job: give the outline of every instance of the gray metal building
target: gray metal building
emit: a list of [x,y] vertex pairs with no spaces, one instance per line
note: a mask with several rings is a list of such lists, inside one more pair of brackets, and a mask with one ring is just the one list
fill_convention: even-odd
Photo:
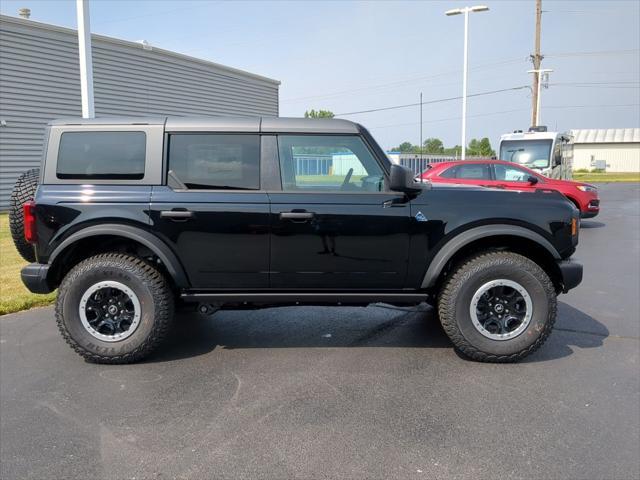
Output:
[[[279,81],[192,57],[136,43],[92,34],[95,108],[96,116],[187,115],[277,116]],[[17,176],[24,171],[39,165],[45,126],[50,119],[81,115],[80,84],[77,35],[75,30],[15,17],[0,15],[0,209],[7,209],[10,192]]]

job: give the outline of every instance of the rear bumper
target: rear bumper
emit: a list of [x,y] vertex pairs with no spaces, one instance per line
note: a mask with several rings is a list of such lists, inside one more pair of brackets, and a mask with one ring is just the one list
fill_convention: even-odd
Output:
[[562,275],[563,293],[566,293],[580,284],[583,277],[583,267],[580,263],[570,260],[558,261],[558,266]]
[[21,271],[21,280],[30,292],[38,294],[44,294],[52,292],[54,289],[50,287],[47,281],[47,277],[49,266],[48,264],[31,263],[25,266]]

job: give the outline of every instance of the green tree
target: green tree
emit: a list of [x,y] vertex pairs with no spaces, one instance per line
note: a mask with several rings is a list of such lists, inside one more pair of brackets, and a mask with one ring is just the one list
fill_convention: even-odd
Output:
[[398,146],[391,149],[394,151],[404,153],[410,153],[414,151],[415,147],[414,145],[407,141],[403,142]]
[[312,110],[305,111],[304,117],[307,118],[334,118],[334,113],[328,110],[318,110],[310,109]]
[[467,154],[471,156],[492,157],[496,155],[494,151],[491,146],[490,141],[486,136],[480,140],[473,138],[469,143],[467,150]]
[[443,150],[443,154],[447,156],[459,156],[461,153],[461,147],[460,145],[456,145],[453,147],[448,147]]
[[423,153],[430,154],[444,154],[444,148],[443,143],[440,139],[436,138],[428,138],[423,142],[424,149]]

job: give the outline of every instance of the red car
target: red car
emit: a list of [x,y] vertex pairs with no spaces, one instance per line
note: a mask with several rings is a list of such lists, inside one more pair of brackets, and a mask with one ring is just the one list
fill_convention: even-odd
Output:
[[555,190],[563,194],[574,203],[581,213],[582,218],[593,218],[599,213],[600,203],[597,188],[589,184],[572,181],[547,178],[532,170],[510,162],[494,160],[464,160],[438,163],[430,165],[428,169],[422,173],[421,177],[432,182],[466,184],[515,190],[529,190],[544,189]]

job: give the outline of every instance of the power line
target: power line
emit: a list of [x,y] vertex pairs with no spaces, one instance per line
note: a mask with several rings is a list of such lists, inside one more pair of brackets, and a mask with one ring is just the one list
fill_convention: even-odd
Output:
[[[618,108],[625,107],[638,107],[640,104],[636,103],[637,104],[614,104],[592,105],[567,105],[545,106],[545,109],[557,109],[580,108],[603,108],[614,107]],[[473,118],[520,112],[530,110],[527,108],[521,108],[517,109],[505,110],[480,114],[470,115],[468,117]],[[410,123],[392,124],[388,125],[368,126],[369,129],[398,127],[403,126],[413,126],[417,124],[415,121]],[[458,116],[456,117],[450,117],[427,120],[423,122],[423,124],[444,122],[449,121],[458,120],[462,117]]]
[[[528,108],[520,108],[518,109],[514,109],[494,112],[484,113],[480,114],[468,115],[468,118],[473,118],[480,117],[489,116],[508,113],[512,113],[524,111],[529,110]],[[410,123],[393,124],[387,125],[369,126],[367,127],[371,129],[378,128],[386,128],[404,126],[412,126],[416,125],[415,121]],[[423,121],[423,124],[444,122],[447,121],[459,120],[462,117],[457,116],[455,117],[448,117],[444,118],[434,119]]]
[[588,88],[597,88],[620,89],[629,89],[640,90],[640,82],[628,82],[629,84],[602,83],[577,83],[567,82],[565,83],[549,83],[548,86],[561,87]]
[[550,85],[611,85],[634,84],[640,84],[640,81],[611,81],[607,82],[562,82],[550,83]]
[[[337,116],[344,116],[383,111],[419,106],[421,103],[411,103],[409,104],[397,105],[372,109],[359,111],[335,114]],[[503,92],[512,91],[531,88],[527,85],[508,88],[484,92],[466,95],[469,97],[475,97],[489,95]],[[439,103],[461,99],[463,96],[455,96],[446,98],[430,100],[423,102],[423,104],[430,104]]]
[[633,104],[613,104],[591,105],[575,105],[553,106],[545,106],[545,108],[557,109],[566,108],[598,108],[621,107],[636,107],[640,106],[640,103]]
[[[418,82],[426,81],[449,76],[459,73],[460,69],[431,75],[408,78],[391,82],[378,84],[350,89],[341,90],[319,95],[314,95],[281,99],[279,103],[290,103],[308,100],[314,100],[338,97],[350,94],[373,90],[403,86]],[[626,50],[619,50],[576,52],[565,52],[546,54],[545,57],[550,58],[577,57],[586,56],[611,55],[625,55],[639,53],[640,49],[628,49]],[[505,66],[525,61],[524,57],[522,58],[513,58],[484,64],[480,64],[470,68],[470,71],[476,71],[495,68],[501,66]]]
[[[335,97],[357,92],[407,85],[412,83],[435,79],[460,73],[461,69],[441,73],[398,80],[391,82],[355,88],[351,89],[347,89],[325,94],[300,97],[295,97],[281,100],[282,103]],[[524,58],[513,58],[484,64],[480,64],[470,68],[469,71],[475,71],[495,68],[499,66],[507,65],[526,61]]]
[[601,51],[579,52],[570,52],[545,54],[545,57],[550,58],[573,57],[585,56],[616,55],[622,55],[637,54],[640,50],[640,49],[627,49],[625,50],[617,50]]
[[604,14],[619,14],[623,13],[627,14],[629,9],[611,9],[607,8],[605,9],[581,10],[555,10],[557,9],[549,10],[544,10],[543,13],[561,13],[582,14],[595,14],[599,15]]

